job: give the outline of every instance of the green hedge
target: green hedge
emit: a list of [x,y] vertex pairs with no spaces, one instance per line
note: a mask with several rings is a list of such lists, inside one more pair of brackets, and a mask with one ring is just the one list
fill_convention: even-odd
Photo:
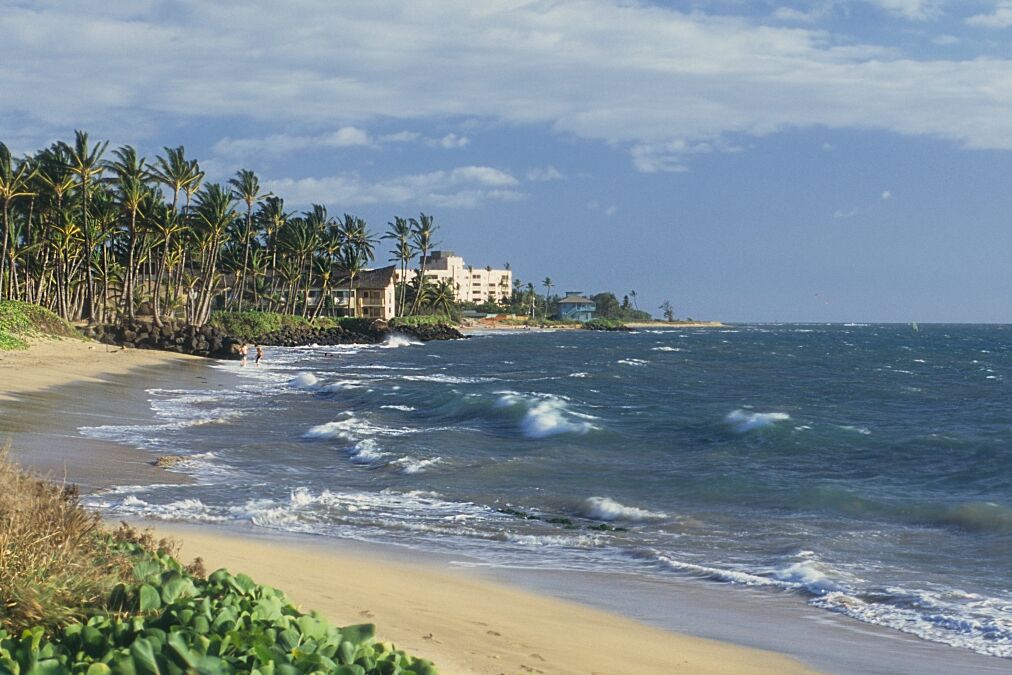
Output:
[[455,325],[457,322],[447,315],[420,315],[416,316],[411,316],[395,317],[389,321],[389,325],[394,328],[401,327],[409,327],[427,325]]
[[626,329],[625,325],[622,321],[611,319],[596,318],[582,324],[582,328],[589,330],[598,330],[613,331]]
[[337,628],[316,614],[304,614],[296,610],[280,591],[254,583],[249,577],[219,569],[205,580],[195,577],[166,553],[153,554],[136,543],[119,543],[135,560],[132,584],[117,584],[108,600],[108,611],[91,616],[86,622],[66,626],[47,639],[44,627],[30,628],[15,636],[0,629],[0,674],[25,675],[57,675],[75,673],[90,675],[181,675],[193,673],[253,673],[259,675],[298,675],[302,673],[331,673],[339,675],[432,675],[437,672],[432,664],[373,640],[374,625],[366,624]]
[[71,325],[52,312],[38,305],[19,301],[7,300],[0,302],[0,350],[26,349],[29,345],[24,338],[38,336],[65,337],[80,337]]

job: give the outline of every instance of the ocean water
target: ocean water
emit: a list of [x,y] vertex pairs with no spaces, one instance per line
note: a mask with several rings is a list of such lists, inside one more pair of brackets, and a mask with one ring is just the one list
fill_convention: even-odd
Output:
[[630,333],[528,332],[479,335],[465,341],[419,345],[401,337],[376,347],[268,348],[261,368],[220,363],[231,385],[204,389],[147,391],[156,420],[147,425],[84,427],[82,433],[186,458],[177,468],[197,479],[189,485],[124,486],[90,497],[108,513],[203,522],[237,523],[461,554],[485,564],[563,570],[600,570],[766,588],[831,612],[995,657],[1012,657],[1012,326],[760,325],[714,329],[649,330]]

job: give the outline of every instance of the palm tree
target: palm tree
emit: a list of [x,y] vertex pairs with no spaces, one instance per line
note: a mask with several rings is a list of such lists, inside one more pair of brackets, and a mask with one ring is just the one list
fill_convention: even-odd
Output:
[[545,306],[545,311],[544,315],[546,319],[548,318],[550,297],[552,286],[553,288],[553,282],[550,277],[546,277],[541,284],[546,287]]
[[243,248],[243,257],[238,292],[238,310],[242,311],[243,298],[252,241],[255,235],[253,227],[253,211],[254,205],[260,202],[271,194],[261,192],[258,178],[252,170],[240,169],[229,182],[233,190],[233,196],[247,205],[245,227],[241,232],[240,243]]
[[191,319],[191,323],[198,326],[203,325],[209,317],[214,293],[217,283],[217,263],[226,230],[238,215],[235,208],[236,201],[230,192],[219,183],[210,183],[197,196],[194,211],[197,240],[201,256],[200,287],[199,299]]
[[638,309],[637,299],[638,293],[634,290],[630,290],[629,294],[632,299],[634,309]]
[[[33,195],[29,187],[29,182],[36,172],[29,161],[14,162],[6,144],[0,143],[0,200],[2,200],[2,255],[0,255],[0,298],[14,297],[15,291],[13,281],[16,277],[14,269],[13,252],[14,240],[10,219],[10,209],[12,202],[16,199]],[[8,263],[10,267],[11,289],[5,289],[5,279],[8,275],[7,267]]]
[[110,168],[116,175],[116,185],[121,206],[127,214],[127,226],[128,244],[126,268],[124,278],[123,301],[127,317],[131,320],[135,319],[134,294],[135,264],[138,242],[138,230],[137,221],[142,205],[148,200],[151,190],[146,181],[145,158],[138,158],[135,149],[128,145],[113,151],[118,160],[110,164]]
[[343,273],[347,275],[349,286],[349,302],[351,306],[353,318],[358,316],[358,308],[354,285],[355,278],[365,268],[369,261],[374,259],[373,241],[368,234],[366,222],[360,218],[345,214],[341,227],[341,232],[343,239],[343,244],[338,254],[338,263]]
[[[260,206],[256,216],[269,253],[269,263],[268,268],[271,272],[270,295],[274,295],[277,290],[277,283],[279,276],[273,273],[278,267],[278,247],[279,235],[293,213],[284,211],[284,200],[276,196],[268,196]],[[254,299],[255,304],[259,304],[259,296]],[[273,309],[272,305],[269,309]]]
[[403,312],[407,287],[407,269],[411,259],[416,252],[415,248],[412,242],[412,227],[407,219],[400,217],[395,217],[393,223],[388,223],[389,229],[387,233],[383,235],[383,239],[392,239],[395,247],[390,251],[394,256],[388,260],[399,262],[399,278],[400,282],[399,297],[395,309],[395,315],[400,316]]
[[455,299],[453,286],[449,279],[442,279],[437,285],[432,286],[427,298],[427,302],[431,310],[437,313],[441,313],[448,316],[452,315],[455,304]]
[[[437,228],[432,217],[420,212],[419,219],[409,219],[412,230],[412,238],[416,249],[420,255],[420,269],[418,275],[424,279],[428,256],[430,251],[435,244],[433,237]],[[418,309],[421,293],[415,297],[410,313],[414,314]],[[419,288],[423,288],[423,284],[419,284]]]
[[[79,182],[81,201],[80,213],[82,221],[81,225],[85,240],[85,256],[90,259],[94,251],[94,243],[91,230],[88,225],[89,197],[94,183],[101,175],[107,166],[101,160],[109,141],[100,142],[90,146],[87,132],[76,130],[74,147],[66,146],[69,156],[71,172],[77,176]],[[95,283],[92,265],[85,263],[86,292],[82,318],[87,319],[90,323],[94,323]]]

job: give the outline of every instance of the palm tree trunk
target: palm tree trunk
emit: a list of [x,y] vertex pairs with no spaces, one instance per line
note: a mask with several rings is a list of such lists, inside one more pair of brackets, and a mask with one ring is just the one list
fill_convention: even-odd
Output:
[[90,324],[94,324],[94,311],[95,281],[91,262],[93,253],[92,249],[93,245],[91,234],[88,225],[87,213],[88,209],[88,181],[86,177],[82,177],[82,228],[85,239],[85,255],[86,259],[85,270],[86,279],[85,302],[82,312],[82,317]]
[[0,253],[0,299],[7,298],[5,287],[7,272],[6,268],[8,256],[10,232],[9,221],[9,200],[5,199],[3,205],[2,212],[3,216],[2,249]]

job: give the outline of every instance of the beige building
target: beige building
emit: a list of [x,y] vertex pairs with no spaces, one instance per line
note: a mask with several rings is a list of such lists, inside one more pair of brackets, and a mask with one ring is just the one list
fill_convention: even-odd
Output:
[[[366,318],[380,318],[386,320],[392,319],[395,315],[395,282],[397,271],[395,265],[382,268],[363,271],[357,275],[354,281],[354,292],[350,291],[347,277],[338,279],[332,283],[328,293],[331,300],[328,304],[330,308],[329,312],[341,316],[356,316]],[[310,290],[310,302],[313,307],[320,301],[320,288]],[[357,308],[357,312],[353,310],[353,306]]]
[[[432,283],[438,283],[443,280],[449,280],[453,286],[455,299],[459,302],[483,303],[491,298],[495,301],[508,300],[512,293],[512,271],[507,269],[495,269],[488,267],[477,267],[466,264],[463,258],[452,251],[433,251],[425,260],[425,278]],[[413,270],[408,273],[413,277],[419,270]]]

